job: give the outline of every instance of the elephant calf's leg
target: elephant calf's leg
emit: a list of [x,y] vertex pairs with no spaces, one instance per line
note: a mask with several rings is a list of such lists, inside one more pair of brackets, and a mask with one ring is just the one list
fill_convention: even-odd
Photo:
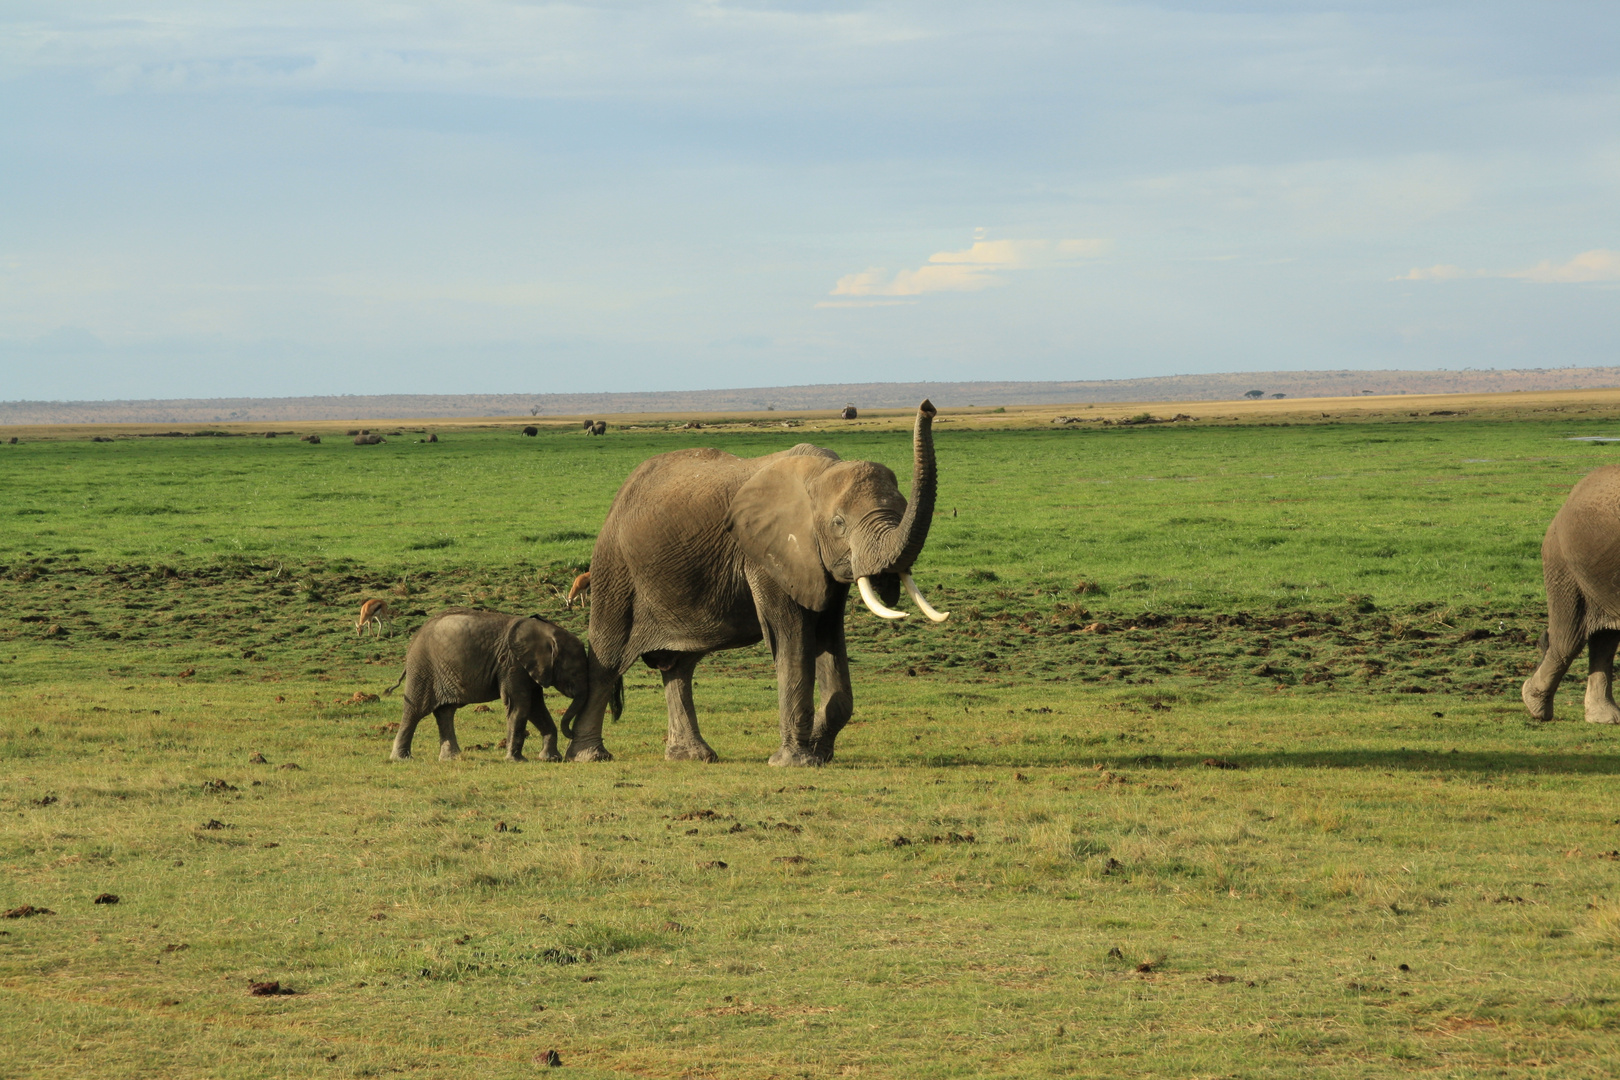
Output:
[[681,654],[663,673],[669,724],[666,739],[666,760],[697,760],[707,762],[719,761],[718,755],[702,738],[697,721],[692,692],[693,673],[701,655]]
[[1617,646],[1620,646],[1620,631],[1601,631],[1593,635],[1588,643],[1589,655],[1589,670],[1584,699],[1584,717],[1588,723],[1620,724],[1620,709],[1614,701],[1612,690],[1613,668]]
[[439,759],[446,762],[460,757],[460,749],[456,737],[454,722],[457,705],[443,705],[434,710],[440,737],[440,746]]

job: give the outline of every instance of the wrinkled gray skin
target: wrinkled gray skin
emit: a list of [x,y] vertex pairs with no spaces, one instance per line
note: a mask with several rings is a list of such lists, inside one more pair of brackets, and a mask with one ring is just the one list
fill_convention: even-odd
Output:
[[403,715],[391,756],[396,761],[411,757],[411,744],[419,720],[432,713],[439,727],[440,761],[460,756],[453,719],[459,706],[500,699],[505,706],[507,719],[507,760],[522,761],[528,723],[532,723],[543,737],[542,761],[558,761],[557,729],[545,705],[542,687],[553,687],[574,700],[562,718],[563,733],[571,733],[574,716],[587,699],[588,663],[584,646],[574,634],[544,619],[454,608],[431,617],[412,637],[400,681],[405,683]]
[[1604,466],[1580,480],[1549,526],[1541,551],[1549,614],[1548,626],[1540,641],[1542,657],[1539,667],[1523,685],[1521,696],[1531,716],[1540,721],[1552,721],[1555,693],[1566,671],[1584,646],[1589,652],[1589,670],[1584,699],[1584,712],[1587,723],[1620,724],[1620,709],[1613,699],[1612,678],[1616,649],[1620,642],[1620,466]]
[[590,570],[590,693],[566,752],[569,760],[610,760],[602,738],[602,718],[623,675],[639,658],[663,673],[668,714],[667,759],[715,761],[718,756],[700,736],[691,687],[696,664],[710,652],[767,642],[775,659],[782,743],[769,760],[772,765],[814,766],[833,760],[835,739],[851,716],[853,704],[843,618],[851,584],[869,575],[881,600],[892,608],[901,589],[898,574],[909,570],[925,543],[935,500],[935,467],[931,428],[935,410],[927,400],[919,408],[914,433],[913,498],[908,505],[891,470],[879,463],[841,460],[830,451],[805,444],[768,456],[746,460],[714,449],[681,450],[651,458],[636,469],[617,494],[594,548]]

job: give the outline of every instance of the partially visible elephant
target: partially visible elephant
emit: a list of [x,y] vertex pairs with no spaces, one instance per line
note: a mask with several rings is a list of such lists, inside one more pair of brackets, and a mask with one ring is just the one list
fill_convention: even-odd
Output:
[[363,433],[355,436],[353,443],[357,446],[382,444],[386,441],[384,437],[377,434]]
[[1538,668],[1524,684],[1520,694],[1531,716],[1540,722],[1553,720],[1555,692],[1568,668],[1584,646],[1588,650],[1589,670],[1584,698],[1584,716],[1588,723],[1620,724],[1620,710],[1613,697],[1612,682],[1615,653],[1620,643],[1620,465],[1609,465],[1592,472],[1578,482],[1548,528],[1541,549],[1549,616],[1547,629],[1540,641],[1542,657]]
[[507,721],[507,760],[522,761],[528,723],[533,723],[543,737],[542,761],[561,761],[556,745],[557,729],[545,705],[542,687],[553,687],[573,700],[561,719],[563,734],[571,736],[573,719],[587,701],[588,665],[585,647],[573,633],[537,616],[526,617],[467,609],[452,609],[431,617],[412,637],[407,652],[405,670],[390,691],[405,682],[402,721],[390,756],[396,760],[408,759],[417,723],[430,713],[435,716],[440,736],[440,760],[451,760],[460,754],[453,721],[458,707],[499,698],[505,706]]
[[607,425],[605,421],[599,420],[590,421],[585,424],[585,433],[589,435],[598,436],[604,435],[607,429]]
[[714,761],[718,757],[700,735],[692,697],[693,670],[707,653],[767,642],[777,669],[781,746],[769,759],[772,765],[816,766],[832,760],[837,735],[851,717],[853,704],[844,627],[845,603],[853,583],[870,610],[886,619],[906,617],[892,608],[903,585],[927,617],[943,621],[915,587],[909,572],[926,541],[935,500],[936,474],[931,426],[936,410],[926,399],[918,409],[913,435],[914,471],[909,503],[890,468],[868,461],[842,461],[834,452],[806,444],[748,460],[714,449],[679,450],[650,458],[633,472],[616,496],[594,548],[590,572],[590,697],[573,730],[567,756],[572,760],[609,760],[612,756],[602,742],[602,719],[624,674],[638,658],[662,672],[669,718],[666,758]]

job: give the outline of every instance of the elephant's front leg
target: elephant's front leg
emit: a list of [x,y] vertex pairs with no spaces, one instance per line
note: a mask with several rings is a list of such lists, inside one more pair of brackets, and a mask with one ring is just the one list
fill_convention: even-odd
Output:
[[695,760],[714,762],[719,760],[718,755],[702,738],[697,721],[692,691],[693,674],[703,654],[677,654],[672,664],[662,671],[669,719],[668,732],[666,738],[666,760]]
[[458,705],[442,705],[434,710],[440,738],[439,760],[444,761],[453,760],[460,757],[460,749],[456,737],[454,720]]
[[1589,671],[1584,700],[1584,718],[1589,723],[1620,724],[1620,708],[1616,705],[1612,693],[1613,667],[1617,648],[1620,644],[1620,631],[1600,631],[1589,638]]
[[776,620],[771,627],[770,640],[776,663],[782,745],[768,760],[769,764],[779,766],[820,766],[825,761],[814,745],[814,715],[813,698],[816,673],[816,648],[810,618]]
[[612,761],[614,756],[606,748],[602,738],[602,732],[605,716],[618,684],[619,672],[603,664],[593,650],[588,654],[589,668],[589,692],[587,700],[575,722],[566,755],[568,761]]
[[817,634],[816,680],[821,704],[815,713],[811,744],[824,762],[830,762],[834,756],[835,739],[852,716],[853,699],[843,621],[844,605],[840,601],[822,616]]

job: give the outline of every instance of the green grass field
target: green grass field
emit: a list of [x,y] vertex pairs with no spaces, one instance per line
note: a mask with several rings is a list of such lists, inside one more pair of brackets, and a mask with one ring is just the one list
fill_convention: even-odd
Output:
[[[987,1076],[1608,1076],[1620,1051],[1620,732],[1579,723],[1579,664],[1551,725],[1530,725],[1516,697],[1541,625],[1539,537],[1573,481],[1620,451],[1568,437],[1620,433],[1593,419],[939,431],[940,507],[917,577],[951,622],[887,624],[850,612],[857,714],[828,769],[785,772],[762,764],[777,742],[771,665],[761,648],[714,657],[699,669],[698,710],[720,765],[665,764],[656,673],[634,670],[606,765],[504,763],[499,713],[461,712],[462,761],[386,762],[398,702],[364,700],[395,681],[409,630],[450,603],[542,614],[584,633],[584,616],[560,606],[619,482],[646,455],[694,444],[765,454],[806,436],[754,428],[578,435],[442,430],[440,444],[214,438],[27,441],[0,451],[0,906],[55,912],[0,921],[0,1076],[528,1076],[553,1048],[571,1075],[672,1077]],[[908,470],[903,433],[815,434],[816,443]],[[403,613],[384,638],[356,638],[352,618],[364,596],[385,596]],[[270,980],[295,993],[252,997],[249,984]]]

